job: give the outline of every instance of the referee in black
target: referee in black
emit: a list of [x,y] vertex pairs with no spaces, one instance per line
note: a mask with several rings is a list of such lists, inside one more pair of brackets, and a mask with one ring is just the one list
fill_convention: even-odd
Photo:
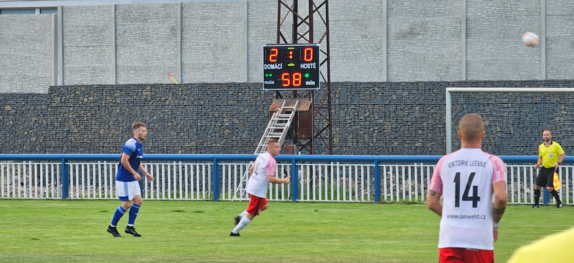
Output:
[[540,190],[543,187],[547,187],[548,192],[557,200],[556,208],[562,208],[562,203],[558,194],[553,185],[554,173],[558,171],[558,168],[565,158],[565,153],[560,145],[552,140],[552,136],[550,130],[547,129],[543,131],[543,137],[544,143],[539,146],[539,156],[535,169],[542,165],[540,169],[538,177],[536,179],[534,202],[535,202],[532,208],[539,208]]

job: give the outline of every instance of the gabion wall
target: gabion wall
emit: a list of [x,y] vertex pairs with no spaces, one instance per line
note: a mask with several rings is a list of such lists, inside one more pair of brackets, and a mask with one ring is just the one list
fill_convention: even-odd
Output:
[[[252,154],[268,122],[270,106],[275,96],[274,92],[262,92],[261,84],[247,83],[210,83],[177,85],[155,84],[91,86],[51,86],[48,94],[0,94],[0,153],[119,153],[124,142],[132,136],[130,124],[136,120],[148,124],[148,138],[144,143],[145,153],[190,154],[224,153],[231,154]],[[445,87],[574,87],[574,80],[565,81],[419,82],[389,83],[332,83],[334,154],[375,155],[440,155],[445,153]],[[542,129],[552,128],[554,139],[562,145],[568,156],[574,144],[574,127],[573,96],[569,94],[470,94],[453,94],[453,139],[455,149],[460,147],[455,133],[458,120],[464,113],[479,113],[485,118],[487,135],[484,144],[484,150],[499,155],[537,155],[537,144],[542,143]],[[326,153],[325,147],[317,140],[316,153]],[[322,98],[324,90],[315,93],[317,98]]]

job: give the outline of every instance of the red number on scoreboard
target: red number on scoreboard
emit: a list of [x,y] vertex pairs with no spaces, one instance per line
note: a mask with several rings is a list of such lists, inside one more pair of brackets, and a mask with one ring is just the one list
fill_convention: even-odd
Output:
[[293,86],[297,87],[300,86],[301,86],[301,80],[302,76],[301,73],[296,72],[296,73],[293,74]]
[[270,50],[269,61],[274,63],[275,62],[277,61],[278,50],[277,48],[273,48]]
[[304,49],[304,55],[303,57],[304,61],[309,62],[311,62],[313,59],[313,49],[309,47]]
[[290,78],[289,73],[284,73],[281,75],[281,79],[283,80],[282,86],[285,87],[290,86]]

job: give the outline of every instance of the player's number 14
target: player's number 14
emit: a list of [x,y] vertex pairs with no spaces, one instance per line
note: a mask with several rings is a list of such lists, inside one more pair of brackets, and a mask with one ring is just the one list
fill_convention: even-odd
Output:
[[[473,181],[475,174],[474,172],[470,174],[470,175],[466,185],[465,190],[462,197],[462,201],[472,201],[473,203],[473,208],[477,207],[478,200],[479,202],[481,197],[477,196],[478,192],[478,186],[472,186],[472,181]],[[455,184],[455,207],[459,207],[460,205],[460,172],[457,172],[455,176],[454,182]],[[468,197],[471,185],[473,189],[473,196]]]

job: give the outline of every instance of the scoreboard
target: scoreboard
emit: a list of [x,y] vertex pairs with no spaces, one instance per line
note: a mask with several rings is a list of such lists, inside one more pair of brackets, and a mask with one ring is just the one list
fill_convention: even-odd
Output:
[[263,87],[264,90],[315,90],[320,88],[320,58],[319,60],[320,51],[319,44],[285,44],[281,45],[263,45],[263,72],[264,76]]

